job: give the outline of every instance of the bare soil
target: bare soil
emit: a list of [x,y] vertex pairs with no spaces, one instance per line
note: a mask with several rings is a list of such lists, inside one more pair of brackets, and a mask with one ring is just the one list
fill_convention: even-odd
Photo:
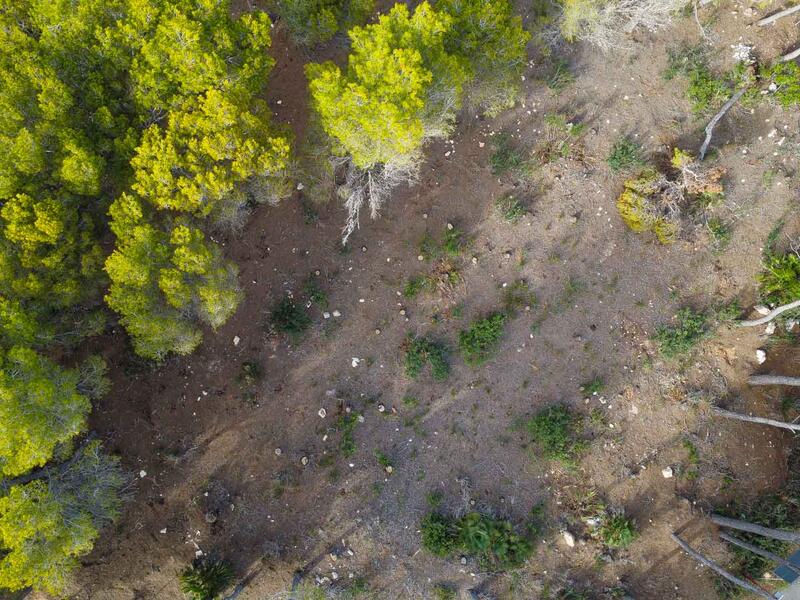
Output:
[[[78,576],[73,599],[111,600],[179,598],[177,573],[201,551],[229,558],[246,584],[238,600],[265,600],[288,590],[297,571],[309,582],[335,574],[334,591],[361,577],[380,598],[430,598],[434,583],[447,582],[498,598],[542,598],[568,582],[597,591],[621,584],[634,599],[703,599],[716,597],[712,578],[675,547],[668,535],[677,529],[695,547],[723,561],[726,553],[703,512],[734,499],[747,500],[783,485],[789,436],[769,428],[716,419],[693,400],[702,391],[739,410],[780,418],[778,394],[746,387],[764,332],[725,327],[684,361],[662,361],[650,337],[684,305],[702,308],[733,300],[752,307],[765,237],[797,201],[798,114],[768,107],[735,108],[716,131],[714,163],[726,169],[724,205],[714,210],[734,225],[731,244],[717,252],[702,225],[686,228],[677,243],[665,247],[624,227],[614,204],[626,175],[614,175],[605,163],[611,145],[621,134],[634,137],[656,163],[665,164],[674,146],[696,151],[706,122],[691,115],[683,80],[663,80],[668,48],[682,41],[703,43],[697,23],[689,16],[658,36],[642,35],[631,49],[606,57],[586,47],[567,54],[576,81],[558,94],[541,83],[546,68],[533,50],[523,103],[494,121],[463,114],[451,140],[430,144],[419,184],[397,191],[378,221],[364,221],[344,252],[339,244],[344,212],[336,201],[314,206],[312,219],[302,193],[276,207],[259,206],[243,231],[224,240],[228,256],[238,263],[246,299],[230,323],[210,333],[196,354],[153,367],[133,358],[129,348],[99,343],[114,366],[114,392],[95,409],[92,425],[137,477],[136,493],[118,524],[106,531]],[[436,559],[421,549],[418,527],[434,489],[443,493],[442,510],[457,512],[473,506],[524,524],[534,506],[544,501],[548,525],[527,568],[509,575],[486,574],[474,562]],[[519,279],[529,282],[539,301],[508,323],[499,352],[483,367],[469,368],[454,352],[448,381],[405,377],[400,349],[408,333],[428,334],[455,347],[458,333],[471,321],[501,307],[503,286]],[[492,136],[507,130],[521,149],[535,146],[546,114],[556,112],[587,126],[579,159],[561,159],[524,178],[491,175]],[[559,401],[570,405],[595,422],[590,448],[574,472],[543,460],[513,423]],[[743,1],[699,13],[719,66],[730,66],[731,44],[752,43],[761,59],[771,59],[799,41],[791,22],[764,31],[751,25],[764,14]],[[608,553],[590,538],[569,549],[560,533],[575,493],[587,488],[634,517],[641,535],[628,551]],[[426,232],[439,237],[449,222],[467,233],[469,248],[457,261],[464,280],[448,292],[405,299],[400,293],[409,277],[432,268],[419,260],[418,242]],[[276,117],[302,135],[307,117],[303,53],[290,47],[279,32],[274,49],[278,62],[268,88]],[[342,316],[324,319],[320,307],[311,308],[314,325],[298,339],[269,332],[269,310],[288,293],[297,297],[310,274]],[[531,211],[513,226],[493,212],[494,200],[512,191]],[[354,429],[355,454],[344,457],[335,423],[348,409],[365,417]],[[245,360],[259,364],[265,376],[251,391],[237,379]],[[686,478],[688,438],[700,452],[699,477]],[[797,373],[797,361],[781,362],[772,349],[765,368]],[[604,390],[588,398],[579,388],[598,376]],[[387,475],[374,456],[376,450],[390,458],[394,471]],[[661,475],[667,465],[676,469],[673,479]]]

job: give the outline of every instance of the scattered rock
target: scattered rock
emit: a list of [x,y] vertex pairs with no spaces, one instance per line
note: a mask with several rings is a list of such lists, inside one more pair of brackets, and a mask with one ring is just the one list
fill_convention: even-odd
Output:
[[327,312],[323,312],[323,318],[325,319],[329,319],[331,317],[331,313]]
[[167,528],[164,528],[160,530],[161,535],[162,534],[166,534],[167,532]]
[[240,337],[238,335],[233,337],[233,344],[235,347],[239,345],[240,341]]
[[139,473],[139,477],[142,478],[146,477],[147,474],[145,470],[141,470]]
[[566,530],[565,529],[562,533],[564,540],[568,547],[572,548],[574,547],[576,542],[575,539],[574,535],[570,532]]
[[668,466],[663,469],[662,470],[662,476],[666,479],[672,478],[674,475],[674,471],[672,467]]
[[327,416],[327,412],[325,408],[320,408],[318,412],[318,414],[320,418],[324,418]]
[[336,318],[340,317],[341,316],[341,312],[338,310],[334,310],[332,313],[333,317]]
[[274,452],[276,456],[281,456],[282,452],[282,449],[278,447],[279,448],[275,448]]
[[758,305],[754,307],[754,309],[757,313],[763,316],[766,316],[771,311],[766,306],[760,305]]
[[760,348],[756,350],[756,357],[758,364],[763,364],[766,360],[767,356],[766,351]]
[[309,462],[309,461],[308,457],[304,456],[303,456],[300,461],[302,466],[307,466]]
[[765,332],[766,335],[771,335],[775,333],[776,329],[776,324],[773,320],[766,325]]
[[384,404],[379,404],[377,407],[378,411],[382,413],[385,412],[386,409]]
[[387,465],[385,468],[385,470],[387,474],[391,474],[393,472],[393,468],[391,465]]
[[361,361],[362,360],[356,357],[353,357],[351,360],[351,366],[354,368],[358,367]]

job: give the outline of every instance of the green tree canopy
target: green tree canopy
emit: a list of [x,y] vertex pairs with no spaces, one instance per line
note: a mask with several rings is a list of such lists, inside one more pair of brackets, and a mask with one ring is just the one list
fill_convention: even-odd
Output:
[[89,399],[78,391],[80,379],[77,371],[62,368],[50,360],[27,348],[15,347],[5,353],[0,364],[0,474],[9,477],[17,476],[33,468],[42,466],[51,459],[56,447],[67,442],[86,429],[86,419],[91,407]]
[[61,467],[50,467],[43,478],[19,485],[12,485],[0,499],[0,587],[15,591],[30,587],[56,595],[62,594],[72,572],[78,565],[78,559],[91,550],[101,528],[117,517],[126,480],[117,460],[103,453],[99,443],[93,441]]
[[293,38],[297,43],[310,46],[328,41],[340,30],[346,30],[365,21],[374,10],[375,0],[274,0],[272,4],[275,10],[287,24]]

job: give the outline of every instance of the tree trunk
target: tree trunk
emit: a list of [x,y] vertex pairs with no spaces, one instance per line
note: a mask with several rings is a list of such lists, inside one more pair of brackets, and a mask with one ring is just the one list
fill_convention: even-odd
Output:
[[738,323],[738,326],[743,327],[753,327],[768,323],[776,317],[785,312],[794,308],[800,307],[800,299],[791,303],[780,306],[774,309],[769,313],[763,317],[758,319],[746,321],[742,321]]
[[771,538],[792,543],[800,543],[800,533],[786,530],[768,528],[763,526],[739,520],[721,516],[713,513],[710,520],[719,526],[744,531]]
[[699,160],[703,160],[705,156],[712,139],[713,131],[715,127],[720,120],[741,97],[745,93],[746,89],[743,88],[739,90],[727,101],[716,115],[710,121],[705,130],[706,136],[699,152]]
[[800,5],[797,5],[786,9],[767,17],[760,20],[756,23],[759,26],[765,26],[775,22],[780,19],[784,17],[788,16],[796,12],[800,11]]
[[800,424],[789,423],[781,421],[766,418],[750,416],[739,413],[728,411],[717,407],[713,407],[712,412],[717,415],[722,417],[734,419],[742,421],[767,425],[773,426],[800,432]]
[[759,375],[751,376],[748,380],[748,384],[755,386],[779,385],[788,386],[793,386],[800,387],[800,377],[794,377],[779,375],[771,375]]
[[671,537],[684,551],[697,561],[706,566],[722,577],[755,595],[768,600],[776,600],[775,596],[767,591],[737,577],[714,562],[706,558],[693,549],[684,541],[673,532]]
[[800,57],[800,47],[799,47],[793,51],[790,52],[780,58],[781,63],[782,62],[787,62],[792,60],[798,57]]
[[800,567],[797,566],[789,562],[785,559],[775,554],[764,549],[734,537],[725,533],[720,533],[720,538],[728,542],[762,557],[777,563],[789,569],[798,574],[800,574]]

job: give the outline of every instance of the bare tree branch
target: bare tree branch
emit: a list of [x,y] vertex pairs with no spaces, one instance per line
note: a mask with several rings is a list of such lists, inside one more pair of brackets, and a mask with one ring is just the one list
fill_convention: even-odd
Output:
[[790,52],[783,56],[778,59],[782,62],[787,62],[794,59],[798,57],[800,57],[800,47],[799,47],[793,51]]
[[769,374],[765,375],[758,375],[752,376],[747,380],[750,385],[756,386],[779,385],[800,387],[800,377],[794,377],[779,375],[772,375]]
[[776,600],[776,597],[767,591],[737,577],[714,562],[706,558],[693,549],[683,540],[674,533],[672,533],[671,538],[688,554],[697,561],[711,569],[722,577],[757,596],[770,600]]
[[744,94],[747,90],[743,88],[735,93],[723,106],[717,114],[710,121],[705,130],[706,136],[699,152],[699,160],[703,160],[705,156],[712,138],[714,128],[721,119]]
[[773,23],[780,19],[790,15],[796,12],[800,11],[800,4],[783,10],[768,17],[763,18],[756,23],[759,26],[765,26]]
[[714,406],[711,411],[716,415],[737,420],[754,423],[773,426],[800,432],[800,424],[789,423],[766,418],[744,415],[744,414],[728,411]]
[[800,543],[800,533],[786,530],[768,528],[763,526],[744,521],[731,518],[712,513],[711,518],[712,522],[720,526],[756,534],[761,536],[792,543]]
[[795,308],[800,307],[800,300],[796,300],[796,301],[780,306],[774,309],[769,313],[761,318],[753,320],[739,322],[737,326],[744,327],[752,327],[761,325],[769,322],[784,312]]

